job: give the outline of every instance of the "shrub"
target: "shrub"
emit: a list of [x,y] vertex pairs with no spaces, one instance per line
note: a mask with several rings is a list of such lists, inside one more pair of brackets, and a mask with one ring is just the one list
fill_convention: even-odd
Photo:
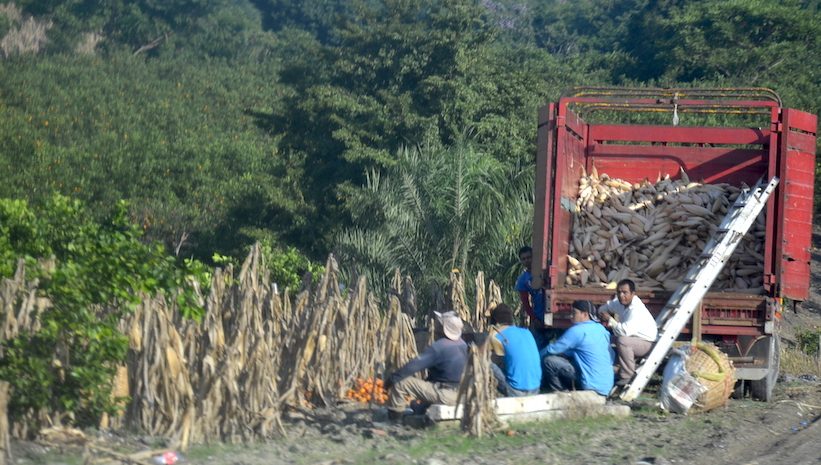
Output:
[[809,355],[819,356],[819,345],[821,342],[821,327],[814,327],[798,332],[796,336],[798,344],[798,348],[803,352]]
[[0,199],[0,275],[10,275],[19,256],[26,259],[28,276],[39,278],[39,291],[52,302],[40,316],[41,328],[34,334],[25,333],[4,343],[4,356],[0,362],[0,378],[9,381],[14,391],[9,406],[10,416],[18,421],[29,414],[43,410],[72,419],[79,425],[95,424],[102,413],[116,410],[111,398],[111,382],[117,365],[124,360],[128,346],[128,338],[118,332],[118,323],[146,293],[173,292],[185,315],[197,318],[201,313],[191,289],[185,286],[189,270],[203,271],[195,262],[179,266],[174,258],[167,255],[160,244],[141,242],[141,230],[126,221],[126,203],[120,202],[112,218],[105,222],[94,222],[81,202],[59,195],[54,195],[41,204],[31,205],[25,201]]

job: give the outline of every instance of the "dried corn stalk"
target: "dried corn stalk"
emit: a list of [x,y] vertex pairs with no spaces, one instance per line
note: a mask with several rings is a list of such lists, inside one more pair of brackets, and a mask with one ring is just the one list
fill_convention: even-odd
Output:
[[7,411],[9,396],[9,383],[5,381],[0,381],[0,465],[5,465],[12,462],[12,459],[10,447],[10,435]]
[[415,321],[419,322],[421,316],[421,320],[424,320],[424,314],[420,312],[417,305],[415,287],[412,278],[409,276],[405,276],[403,280],[402,292],[400,299],[401,306],[404,312],[411,316]]
[[486,291],[484,277],[484,273],[480,271],[477,274],[475,280],[475,309],[472,315],[472,326],[476,332],[484,332],[487,324],[488,308],[486,304]]
[[450,308],[464,321],[471,322],[470,310],[466,302],[464,279],[463,274],[457,271],[453,271],[450,273],[449,286]]
[[[303,405],[308,400],[328,406],[334,405],[359,378],[372,378],[385,367],[396,369],[417,355],[411,320],[416,311],[414,286],[408,277],[401,280],[401,299],[393,295],[388,311],[379,309],[363,278],[344,296],[340,295],[336,262],[330,257],[320,284],[313,290],[307,278],[304,291],[292,302],[287,289],[281,295],[276,291],[265,268],[259,247],[254,247],[235,278],[231,267],[214,272],[209,294],[202,299],[205,309],[203,322],[181,321],[174,297],[145,297],[134,313],[121,323],[121,329],[129,338],[128,369],[132,399],[127,409],[126,423],[149,434],[171,438],[175,446],[184,449],[188,444],[215,441],[242,442],[284,434],[280,413],[286,404]],[[0,287],[0,322],[5,335],[14,335],[19,328],[37,329],[36,311],[49,305],[47,300],[36,298],[36,286],[25,282],[22,266],[14,280],[5,280]],[[31,412],[46,418],[50,412]]]
[[499,425],[499,421],[495,411],[496,383],[490,368],[490,352],[488,343],[480,346],[474,345],[469,346],[469,356],[467,365],[460,384],[457,405],[463,405],[463,415],[461,421],[461,428],[472,436],[477,437],[492,433]]
[[338,354],[339,358],[336,364],[338,383],[337,397],[342,398],[356,379],[365,379],[374,378],[377,373],[377,367],[382,361],[381,353],[384,341],[380,340],[381,322],[382,318],[373,296],[367,290],[366,278],[360,277],[348,301],[344,312],[340,313],[340,317],[337,321],[337,335],[340,339]]
[[[132,382],[133,399],[128,410],[128,417],[133,425],[153,435],[171,437],[182,449],[188,445],[193,420],[194,394],[190,383],[187,363],[183,356],[183,346],[180,336],[172,322],[171,310],[162,298],[144,300],[135,311],[134,318],[140,321],[140,336],[141,348],[137,351],[132,349],[130,355],[129,378]],[[131,341],[131,346],[135,346],[135,341]]]
[[413,332],[412,322],[408,316],[401,312],[399,300],[395,297],[391,296],[389,302],[389,308],[380,332],[384,341],[383,357],[385,370],[385,373],[391,373],[401,367],[417,355],[416,344]]
[[[37,296],[37,280],[26,281],[25,261],[20,259],[15,274],[11,280],[3,278],[0,284],[0,342],[15,338],[21,332],[36,333],[40,328],[39,315],[51,306],[48,299]],[[0,358],[3,354],[3,349],[0,345]]]
[[470,322],[475,332],[482,332],[486,331],[489,317],[492,309],[502,302],[501,291],[494,281],[490,280],[486,287],[484,279],[484,273],[480,271],[477,274],[475,279],[476,293],[475,309]]
[[493,308],[499,304],[502,303],[501,290],[497,284],[492,280],[491,280],[488,286],[487,308]]
[[[0,282],[0,358],[4,357],[2,342],[16,338],[21,333],[34,334],[40,329],[40,322],[39,315],[51,306],[50,301],[46,298],[37,296],[37,280],[26,280],[25,260],[19,259],[14,276],[10,279],[3,278]],[[13,425],[9,425],[7,409],[11,391],[10,385],[4,381],[0,381],[0,463],[11,463],[11,458],[9,446],[11,436],[22,438],[28,435],[29,424],[36,424],[52,416],[47,412],[28,412]]]
[[[600,286],[629,277],[643,288],[674,290],[715,232],[723,217],[740,192],[739,188],[725,184],[703,184],[690,181],[682,170],[681,179],[673,180],[668,175],[654,184],[647,181],[635,184],[594,173],[579,180],[579,193],[573,218],[573,230],[568,257],[567,286]],[[763,290],[763,262],[764,216],[762,212],[713,285],[713,290],[759,292]]]

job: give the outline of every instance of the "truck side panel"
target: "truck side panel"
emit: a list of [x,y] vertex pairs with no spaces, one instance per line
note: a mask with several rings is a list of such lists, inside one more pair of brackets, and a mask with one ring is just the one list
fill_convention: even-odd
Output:
[[782,113],[782,135],[781,144],[782,157],[779,170],[784,181],[782,187],[783,193],[779,200],[779,209],[783,217],[782,239],[776,248],[777,275],[779,276],[781,295],[796,300],[805,300],[808,296],[811,254],[809,248],[811,243],[813,204],[813,184],[815,168],[815,135],[817,128],[817,120],[814,115],[786,108]]
[[551,104],[541,108],[538,115],[536,171],[535,186],[533,235],[534,239],[532,243],[533,257],[531,265],[532,275],[532,286],[541,287],[551,284],[543,282],[543,273],[550,258],[550,228],[552,191],[555,151],[555,105]]
[[568,268],[567,261],[572,224],[572,212],[578,193],[578,183],[585,165],[587,141],[587,124],[580,118],[571,112],[563,113],[560,108],[556,123],[557,129],[556,135],[557,155],[554,161],[555,165],[553,185],[546,188],[553,190],[552,207],[552,223],[551,256],[550,265],[548,270],[550,279],[551,287],[564,286],[565,275]]

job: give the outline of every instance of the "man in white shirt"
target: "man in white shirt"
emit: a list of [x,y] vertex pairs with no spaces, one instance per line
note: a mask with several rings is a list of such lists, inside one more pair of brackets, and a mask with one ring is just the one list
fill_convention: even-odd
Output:
[[618,282],[616,296],[598,309],[600,321],[612,331],[615,336],[619,367],[619,379],[616,383],[617,386],[623,386],[629,383],[635,372],[635,360],[648,355],[656,340],[658,332],[654,318],[639,297],[635,295],[635,283],[631,280],[625,279]]

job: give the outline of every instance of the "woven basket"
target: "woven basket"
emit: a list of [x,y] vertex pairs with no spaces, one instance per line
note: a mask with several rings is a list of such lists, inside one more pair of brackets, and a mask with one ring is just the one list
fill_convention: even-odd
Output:
[[705,412],[725,405],[733,391],[735,383],[735,370],[727,355],[711,344],[701,342],[689,345],[689,355],[685,365],[687,372],[691,373],[697,380],[707,388],[706,392],[699,397],[694,405],[692,410]]

